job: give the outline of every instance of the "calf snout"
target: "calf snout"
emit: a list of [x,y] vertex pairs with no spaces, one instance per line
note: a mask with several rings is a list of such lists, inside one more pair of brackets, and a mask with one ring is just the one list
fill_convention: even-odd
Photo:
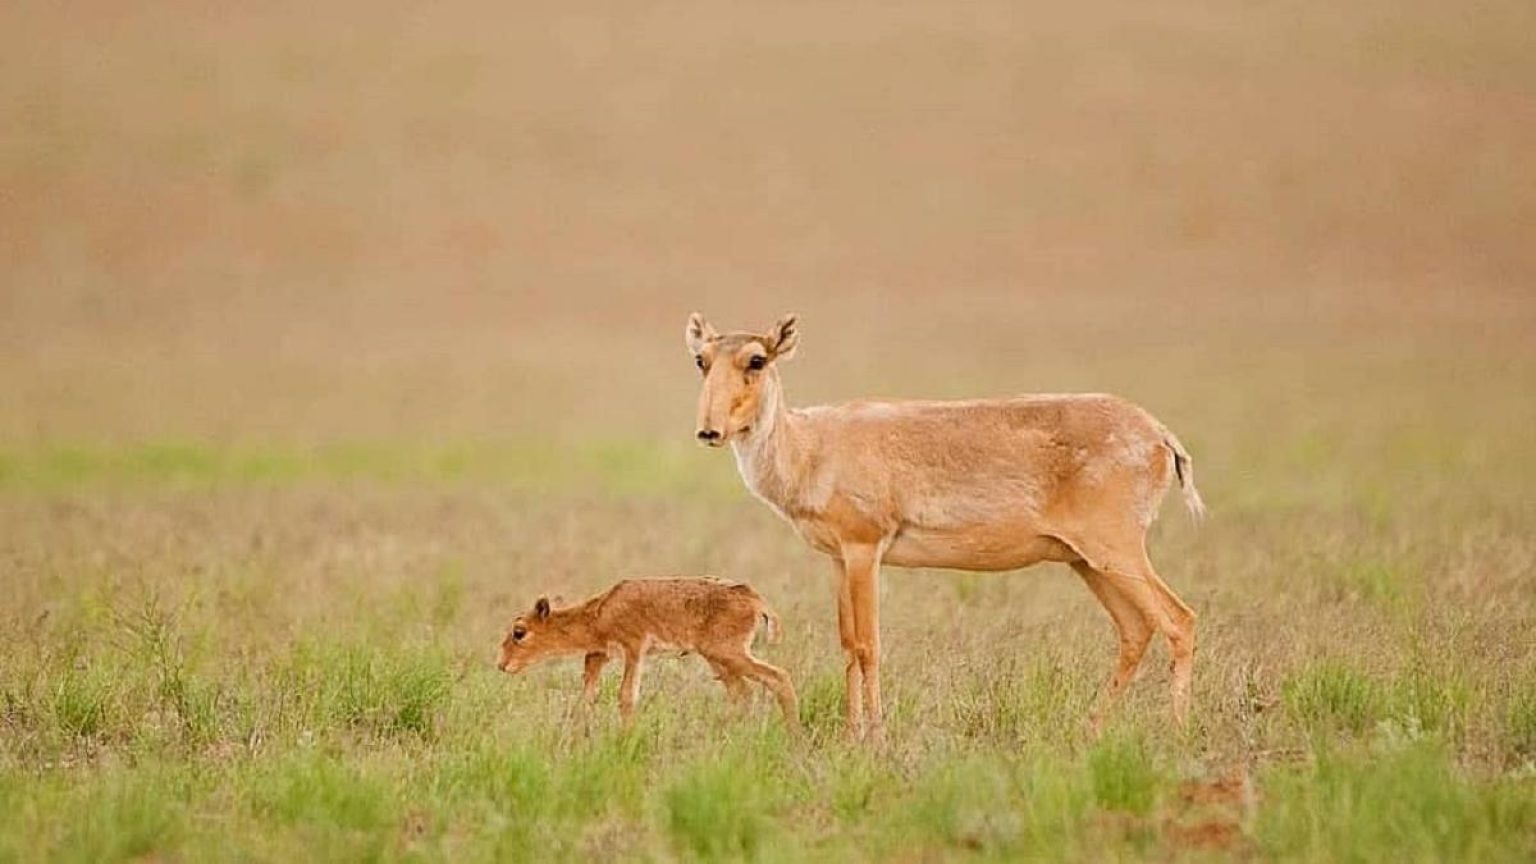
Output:
[[722,437],[722,433],[715,429],[705,428],[698,431],[696,436],[699,441],[713,446],[719,443]]

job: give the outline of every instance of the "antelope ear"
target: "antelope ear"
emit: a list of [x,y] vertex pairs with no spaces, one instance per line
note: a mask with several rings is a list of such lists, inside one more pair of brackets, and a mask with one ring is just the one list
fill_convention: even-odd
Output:
[[708,323],[700,313],[695,312],[690,315],[685,332],[685,343],[690,353],[696,356],[700,354],[705,344],[718,337],[718,333],[713,326]]
[[773,360],[787,360],[792,357],[797,347],[799,336],[797,318],[795,314],[791,313],[783,316],[771,327],[766,335],[770,353]]
[[536,617],[540,620],[544,620],[549,617],[551,609],[548,597],[541,597],[536,601],[534,609]]

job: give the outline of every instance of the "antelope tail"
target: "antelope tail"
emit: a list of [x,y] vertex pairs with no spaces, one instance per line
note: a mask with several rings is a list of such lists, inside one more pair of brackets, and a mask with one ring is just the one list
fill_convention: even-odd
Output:
[[1185,504],[1194,521],[1199,522],[1205,518],[1207,510],[1195,484],[1193,462],[1191,456],[1173,433],[1165,429],[1165,443],[1173,454],[1175,471]]

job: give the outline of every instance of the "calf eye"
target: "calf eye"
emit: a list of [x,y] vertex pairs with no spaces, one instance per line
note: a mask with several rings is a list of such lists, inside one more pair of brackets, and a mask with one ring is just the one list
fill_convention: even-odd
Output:
[[699,355],[695,357],[696,367],[701,370],[701,371],[705,369],[705,363],[703,357]]
[[756,355],[749,360],[748,367],[749,370],[758,371],[762,370],[766,364],[766,357],[760,355]]
[[526,628],[518,627],[512,631],[512,637],[514,642],[521,642],[526,637],[527,633]]

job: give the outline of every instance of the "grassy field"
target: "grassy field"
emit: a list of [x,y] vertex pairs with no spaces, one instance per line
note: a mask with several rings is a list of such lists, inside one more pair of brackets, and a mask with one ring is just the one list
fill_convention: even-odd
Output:
[[[1536,11],[1523,2],[1243,5],[1177,1],[1029,11],[1014,3],[782,4],[756,12],[705,5],[438,4],[416,11],[363,5],[7,4],[0,18],[0,860],[1072,860],[1527,861],[1536,856],[1536,154]],[[691,310],[727,327],[763,327],[786,310],[801,313],[802,349],[784,374],[791,401],[1090,390],[1118,392],[1149,407],[1190,446],[1213,518],[1197,531],[1171,503],[1151,542],[1161,573],[1200,614],[1193,724],[1171,728],[1161,644],[1101,739],[1087,736],[1084,715],[1115,654],[1109,620],[1066,567],[995,575],[886,570],[883,593],[889,741],[877,748],[846,743],[830,567],[742,488],[729,457],[691,446],[696,375],[681,345]],[[696,662],[654,663],[634,729],[618,728],[612,672],[596,715],[576,721],[579,671],[567,664],[508,679],[491,665],[505,623],[544,590],[577,597],[624,577],[702,572],[753,582],[784,618],[785,640],[762,653],[796,677],[807,735],[787,738],[766,699],[740,717]]]

